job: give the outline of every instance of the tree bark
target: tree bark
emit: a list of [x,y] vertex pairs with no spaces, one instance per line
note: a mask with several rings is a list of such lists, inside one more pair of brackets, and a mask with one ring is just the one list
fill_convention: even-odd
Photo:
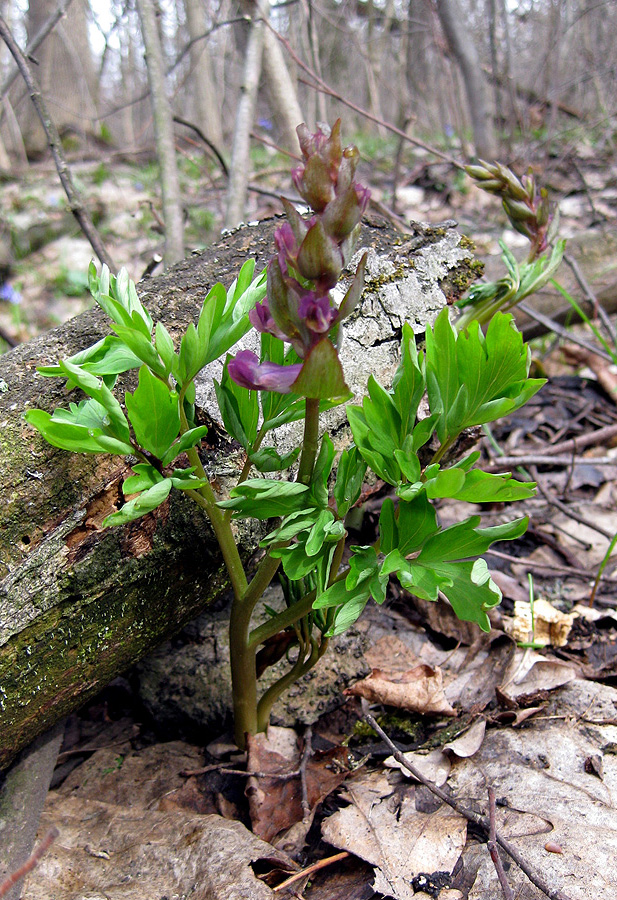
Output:
[[162,49],[156,19],[154,0],[135,0],[140,18],[145,49],[148,75],[152,105],[157,153],[161,174],[161,183],[163,215],[165,226],[165,242],[164,259],[166,268],[184,257],[183,222],[178,171],[175,150],[172,114],[166,90]]
[[[0,521],[0,767],[7,765],[20,749],[191,620],[228,587],[214,535],[198,508],[178,492],[155,512],[122,528],[101,529],[101,521],[121,503],[121,484],[130,467],[122,457],[71,454],[51,447],[22,420],[26,408],[52,409],[69,401],[61,381],[36,375],[36,366],[54,363],[92,344],[110,331],[102,313],[95,309],[0,357],[0,482],[5,486]],[[369,272],[360,310],[348,320],[342,350],[348,383],[358,394],[370,371],[387,382],[395,370],[401,324],[407,318],[421,332],[445,304],[444,291],[452,300],[474,279],[470,252],[460,246],[460,236],[451,229],[427,228],[408,240],[379,220],[364,226],[358,247],[369,248]],[[187,259],[163,276],[143,280],[138,293],[155,320],[161,319],[177,342],[190,321],[196,321],[205,296],[216,280],[230,285],[246,256],[255,256],[259,271],[272,254],[275,219],[237,230],[199,257]],[[212,377],[221,377],[215,363],[198,384],[199,420],[213,424],[199,451],[214,486],[231,487],[245,460],[214,420]],[[261,535],[244,527],[237,535],[243,556],[250,555]],[[340,416],[330,433],[342,436],[344,408],[329,412]],[[126,385],[133,390],[134,376]]]
[[475,152],[479,157],[490,161],[495,158],[495,139],[490,108],[487,102],[485,82],[478,53],[469,30],[465,28],[465,18],[458,0],[437,0],[437,11],[446,38],[463,76],[474,137]]

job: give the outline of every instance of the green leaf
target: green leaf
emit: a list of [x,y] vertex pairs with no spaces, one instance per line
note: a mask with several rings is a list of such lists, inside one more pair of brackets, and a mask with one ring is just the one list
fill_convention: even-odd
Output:
[[[43,410],[34,409],[26,412],[24,418],[28,423],[39,431],[48,443],[60,449],[75,452],[89,453],[110,452],[100,444],[99,439],[102,435],[102,430],[81,425],[74,425],[64,421],[56,419]],[[133,453],[133,448],[127,445],[122,455]]]
[[298,457],[301,449],[297,448],[282,456],[273,447],[266,447],[250,455],[251,462],[260,472],[269,472],[282,471],[294,464]]
[[[108,335],[90,347],[71,356],[66,361],[74,365],[79,366],[91,374],[99,375],[119,374],[142,365],[140,360],[116,335]],[[64,373],[59,365],[37,367],[38,372],[47,377],[61,377]]]
[[174,488],[181,490],[196,490],[204,486],[208,483],[205,479],[201,479],[194,475],[195,467],[191,467],[184,469],[174,469],[171,476],[171,481]]
[[141,493],[135,498],[125,503],[121,509],[105,518],[103,522],[103,528],[115,525],[121,525],[139,518],[152,511],[163,503],[169,494],[172,486],[171,479],[166,478]]
[[161,462],[164,467],[168,465],[178,456],[182,453],[193,447],[203,439],[208,431],[208,426],[197,426],[187,431],[176,441],[170,446],[168,451],[161,456]]
[[497,474],[486,473],[478,469],[474,469],[466,475],[463,487],[456,494],[451,495],[456,499],[475,503],[492,502],[510,502],[534,497],[536,484],[532,482],[520,482],[512,479],[511,473]]
[[130,433],[127,421],[120,405],[114,396],[104,383],[94,376],[80,368],[66,361],[60,361],[59,365],[64,375],[73,383],[79,387],[89,396],[100,403],[105,409],[107,413],[108,423],[106,427],[107,433],[129,444],[130,440]]
[[154,467],[148,464],[142,463],[138,463],[131,466],[135,474],[125,479],[123,483],[122,489],[125,496],[132,494],[139,493],[150,488],[164,480],[164,476]]
[[399,538],[394,503],[390,497],[386,497],[383,502],[379,518],[380,549],[384,554],[388,554],[394,549],[398,547]]
[[178,393],[170,390],[169,386],[154,375],[147,366],[142,366],[139,373],[139,384],[133,395],[127,392],[125,396],[126,408],[138,442],[142,447],[160,459],[166,454],[178,435],[180,428]]
[[484,553],[495,541],[516,539],[526,532],[528,517],[521,518],[501,525],[484,528],[477,527],[481,520],[479,516],[475,516],[440,531],[428,539],[424,545],[418,557],[418,562],[436,564],[446,560],[461,560]]
[[256,440],[259,415],[259,401],[258,392],[249,390],[236,384],[229,376],[227,366],[229,357],[224,367],[221,382],[214,381],[217,400],[223,423],[228,433],[248,451]]
[[293,392],[302,396],[315,399],[343,399],[350,396],[350,392],[345,380],[344,375],[337,351],[327,336],[312,348],[305,359],[301,371],[293,385]]
[[343,451],[338,464],[336,480],[333,493],[337,506],[337,511],[340,518],[344,518],[360,497],[365,473],[367,467],[359,452],[357,447],[353,446]]
[[327,507],[329,496],[328,487],[328,480],[332,467],[335,453],[332,441],[328,435],[324,434],[322,440],[321,447],[314,464],[310,488],[311,495],[314,499],[315,505],[319,507]]
[[398,530],[398,549],[404,556],[422,547],[429,538],[437,532],[437,523],[435,510],[428,500],[426,494],[422,493],[408,501],[402,499],[399,503],[397,524]]
[[450,563],[434,563],[432,569],[439,577],[448,579],[449,583],[440,588],[451,604],[457,617],[464,621],[475,622],[484,632],[489,632],[491,627],[487,611],[499,604],[502,596],[500,590],[491,577],[485,560],[481,558],[473,561]]
[[142,332],[136,329],[132,326],[127,326],[113,323],[112,327],[118,336],[131,351],[136,356],[161,377],[166,377],[166,369],[157,352],[152,344],[149,336],[145,336]]
[[159,321],[155,327],[155,350],[163,362],[165,369],[165,377],[171,373],[178,374],[178,358],[174,350],[173,340],[163,323]]
[[219,507],[225,509],[233,509],[235,517],[243,517],[252,516],[258,519],[265,519],[283,516],[305,508],[309,497],[309,487],[295,482],[288,482],[265,479],[249,479],[231,490],[231,499],[217,503]]

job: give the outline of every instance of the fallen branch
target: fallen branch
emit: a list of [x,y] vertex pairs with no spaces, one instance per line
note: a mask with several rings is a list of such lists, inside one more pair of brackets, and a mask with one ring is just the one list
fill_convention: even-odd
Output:
[[489,839],[487,843],[488,850],[495,867],[496,871],[504,896],[508,900],[514,900],[514,894],[507,880],[501,858],[499,855],[498,846],[496,838],[496,805],[494,789],[491,787],[488,788],[489,810]]
[[58,131],[50,116],[27,59],[16,42],[4,18],[0,15],[0,36],[4,41],[13,57],[26,84],[33,104],[46,135],[48,144],[61,182],[67,196],[71,211],[100,261],[108,266],[112,272],[117,270],[100,237],[75,185],[69,168],[64,156]]
[[[384,741],[397,761],[418,781],[428,788],[432,793],[449,806],[465,819],[478,827],[489,837],[491,832],[489,819],[463,806],[422,774],[414,765],[408,762],[403,753],[398,750],[394,744],[371,715],[367,714],[364,719]],[[538,872],[529,864],[515,847],[496,831],[493,839],[514,861],[534,885],[552,900],[572,900],[560,890],[554,890]]]

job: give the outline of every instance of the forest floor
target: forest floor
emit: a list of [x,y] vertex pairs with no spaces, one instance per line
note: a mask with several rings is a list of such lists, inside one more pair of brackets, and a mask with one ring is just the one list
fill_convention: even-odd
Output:
[[[488,551],[487,560],[504,597],[487,636],[457,620],[446,605],[421,603],[393,590],[385,607],[371,609],[362,625],[369,675],[345,693],[338,706],[307,728],[274,727],[251,743],[247,757],[238,755],[226,737],[162,730],[140,702],[137,676],[130,672],[69,720],[39,833],[56,826],[61,834],[25,880],[27,900],[136,900],[301,897],[307,900],[430,900],[540,900],[613,900],[617,873],[617,572],[610,555],[617,528],[617,346],[608,342],[613,364],[578,348],[565,355],[562,340],[549,335],[533,343],[534,365],[550,381],[528,405],[484,435],[480,446],[486,465],[494,471],[514,469],[539,483],[535,499],[507,508],[465,506],[464,516],[478,513],[486,526],[526,513],[532,521],[526,537]],[[83,278],[92,252],[69,222],[52,241],[50,222],[64,221],[63,201],[49,166],[0,187],[6,227],[31,242],[14,266],[10,284],[22,295],[19,303],[0,302],[0,330],[10,345],[81,312],[89,303]],[[617,167],[593,153],[579,153],[547,165],[544,177],[562,206],[562,230],[594,291],[601,293],[617,282]],[[406,219],[436,222],[454,218],[473,240],[492,277],[499,271],[499,238],[521,254],[520,238],[506,227],[497,202],[443,168],[421,161],[392,197],[389,168],[378,157],[371,166],[374,197]],[[152,169],[99,160],[76,170],[90,203],[99,210],[99,226],[114,260],[137,279],[160,248]],[[197,248],[215,235],[224,197],[214,177],[196,177],[188,160],[184,172],[189,248]],[[420,776],[447,793],[454,809],[405,769],[365,720],[370,712]],[[495,864],[479,815],[494,818],[497,833],[520,858],[503,851]],[[251,219],[278,212],[276,200],[252,193]],[[438,510],[443,525],[457,520],[458,509],[451,500]],[[563,282],[580,298],[582,290],[564,264]],[[367,505],[364,527],[374,527],[375,504]],[[277,174],[256,180],[275,191]],[[592,342],[594,335],[579,328],[570,332]],[[556,292],[546,294],[548,309],[556,309]]]

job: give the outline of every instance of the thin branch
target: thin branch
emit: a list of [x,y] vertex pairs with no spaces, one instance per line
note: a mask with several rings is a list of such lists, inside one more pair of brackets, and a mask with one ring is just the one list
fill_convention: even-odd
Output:
[[609,316],[596,295],[593,291],[575,259],[569,254],[564,254],[563,260],[571,269],[576,279],[587,298],[593,305],[594,314],[600,318],[613,344],[617,347],[617,333]]
[[496,805],[494,789],[490,787],[488,788],[489,808],[489,838],[487,845],[490,855],[495,867],[496,871],[505,899],[506,900],[514,900],[514,894],[507,880],[501,858],[499,854],[496,836]]
[[[576,452],[584,448],[598,445],[617,437],[617,425],[607,426],[577,437],[552,445],[548,445],[543,448],[543,455],[547,455]],[[517,457],[517,453],[515,450],[512,455]]]
[[574,458],[566,456],[554,456],[548,453],[539,454],[527,453],[522,453],[519,455],[506,455],[498,457],[491,461],[490,468],[499,468],[515,466],[545,465],[560,466],[566,466],[587,464],[602,467],[608,466],[617,467],[617,459],[609,457],[585,458]]
[[[415,766],[409,762],[385,733],[371,715],[367,714],[364,720],[370,725],[386,744],[397,761],[412,774],[414,778],[428,788],[432,793],[466,819],[482,830],[486,835],[490,835],[490,824],[488,819],[463,806],[422,774]],[[553,889],[546,881],[541,874],[531,866],[514,846],[497,832],[495,832],[495,840],[516,863],[532,883],[548,897],[552,900],[571,900],[563,891]]]
[[207,138],[203,132],[197,125],[186,120],[176,115],[173,116],[173,121],[194,131],[212,152],[216,157],[225,176],[229,178],[229,171],[226,163],[216,146]]
[[402,139],[411,144],[417,146],[446,161],[457,168],[463,169],[464,165],[449,155],[428,144],[410,136],[400,129],[351,102],[328,85],[320,76],[298,57],[288,40],[279,33],[268,21],[264,19],[264,24],[269,28],[281,43],[295,64],[301,68],[313,81],[313,83],[298,79],[313,89],[324,93],[336,99],[360,115],[397,135]]
[[322,859],[299,872],[295,873],[284,881],[272,889],[273,892],[278,892],[285,889],[292,884],[303,878],[307,877],[324,868],[350,856],[349,851],[343,851],[330,857]]
[[14,872],[7,877],[0,885],[0,898],[5,896],[8,892],[15,884],[26,876],[37,864],[59,834],[58,829],[52,826],[48,831],[37,848],[32,853],[24,863]]
[[[610,541],[614,538],[614,532],[609,531],[580,515],[572,510],[544,487],[538,477],[537,471],[533,465],[530,465],[530,472],[537,483],[540,492],[548,504],[560,511],[569,518],[593,530],[602,535]],[[594,465],[597,461],[593,460]]]
[[36,80],[26,58],[16,42],[4,18],[0,15],[0,36],[4,41],[15,60],[28,89],[30,96],[47,138],[60,180],[68,198],[70,209],[87,238],[100,261],[108,266],[111,271],[115,271],[115,266],[98,233],[76,187],[73,182],[72,175],[64,156],[59,135],[46,107]]
[[577,335],[569,331],[553,319],[534,309],[522,300],[517,305],[519,310],[549,331],[573,343],[574,343],[612,363],[613,361],[611,357],[605,350],[594,346]]

